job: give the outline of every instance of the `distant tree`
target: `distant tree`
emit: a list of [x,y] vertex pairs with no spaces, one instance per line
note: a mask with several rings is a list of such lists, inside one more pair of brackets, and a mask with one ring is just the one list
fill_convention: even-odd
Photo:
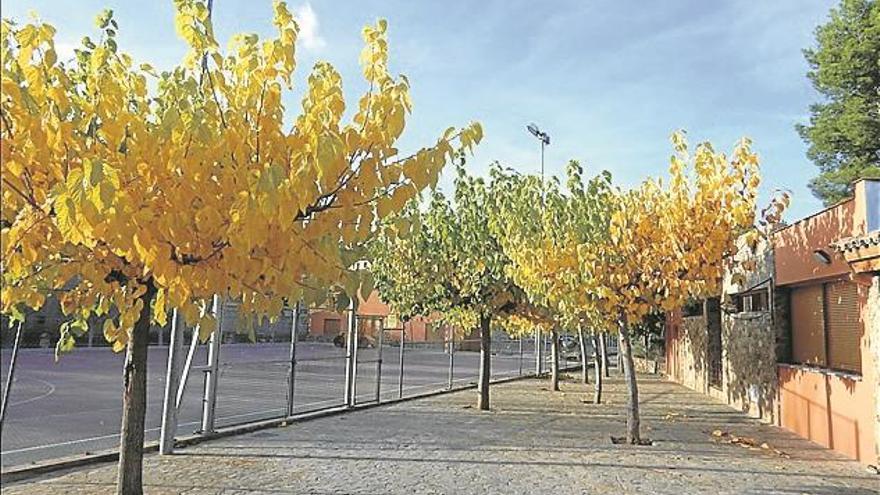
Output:
[[467,174],[460,166],[455,181],[455,190],[451,201],[436,191],[425,205],[411,204],[404,214],[385,222],[383,231],[372,245],[372,270],[380,296],[405,318],[420,315],[438,314],[448,323],[460,328],[479,329],[481,344],[478,409],[489,410],[489,388],[491,360],[491,331],[493,322],[519,310],[526,303],[523,291],[506,274],[511,263],[489,225],[496,212],[493,207],[496,184]]
[[[567,167],[567,195],[556,177],[546,181],[536,176],[525,176],[511,170],[495,166],[490,170],[499,191],[495,196],[497,214],[491,225],[506,254],[512,261],[508,274],[527,294],[533,307],[541,309],[547,318],[531,318],[530,324],[552,335],[551,388],[558,391],[558,341],[560,332],[575,334],[581,339],[582,367],[587,367],[584,339],[604,329],[601,325],[602,317],[596,312],[593,297],[592,276],[579,261],[578,254],[607,236],[613,197],[610,174],[605,172],[585,182],[582,168],[578,162],[572,160]],[[595,403],[601,399],[601,369],[597,364]]]
[[860,177],[880,177],[880,3],[875,0],[842,0],[840,6],[831,10],[829,21],[816,29],[817,48],[804,50],[804,54],[811,68],[807,75],[815,88],[825,99],[810,106],[811,116],[809,124],[796,126],[799,134],[809,145],[807,155],[821,170],[820,174],[811,180],[810,187],[814,194],[829,205],[851,195],[851,183]]

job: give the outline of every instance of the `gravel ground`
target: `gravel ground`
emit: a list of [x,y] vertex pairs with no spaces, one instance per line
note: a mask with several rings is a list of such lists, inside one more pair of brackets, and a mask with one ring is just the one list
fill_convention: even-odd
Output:
[[[606,386],[606,404],[594,405],[583,385],[566,380],[562,392],[549,392],[546,380],[523,380],[493,387],[493,411],[483,413],[474,409],[475,391],[461,392],[360,411],[214,441],[183,449],[173,456],[148,455],[145,460],[146,493],[160,494],[308,493],[313,494],[664,494],[763,494],[867,495],[880,493],[880,478],[856,463],[777,428],[761,424],[698,393],[656,378],[644,377],[640,380],[644,434],[655,442],[652,446],[613,446],[608,437],[624,433],[623,383],[615,378]],[[3,494],[109,493],[114,490],[115,465],[101,465],[54,477],[4,487]]]

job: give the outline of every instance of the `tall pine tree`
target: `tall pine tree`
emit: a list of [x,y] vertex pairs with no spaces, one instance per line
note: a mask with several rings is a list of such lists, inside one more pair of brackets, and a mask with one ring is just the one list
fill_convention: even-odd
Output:
[[810,107],[811,115],[809,124],[796,126],[799,134],[809,145],[808,156],[820,169],[820,174],[811,181],[810,186],[814,194],[829,205],[850,195],[852,181],[865,177],[880,177],[880,3],[875,0],[842,0],[840,6],[831,10],[829,21],[816,29],[817,48],[803,51],[811,68],[807,75],[824,99]]

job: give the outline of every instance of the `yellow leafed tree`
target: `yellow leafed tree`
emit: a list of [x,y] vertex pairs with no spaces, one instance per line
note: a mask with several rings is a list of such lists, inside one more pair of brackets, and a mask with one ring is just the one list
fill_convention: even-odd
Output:
[[176,0],[176,30],[190,48],[182,64],[160,73],[148,64],[138,64],[116,46],[117,24],[109,10],[97,18],[100,42],[85,37],[73,60],[59,61],[54,42],[55,28],[37,21],[21,25],[2,20],[2,96],[0,100],[0,136],[2,167],[2,312],[21,319],[24,308],[38,309],[53,294],[70,320],[62,329],[57,351],[69,350],[91,315],[106,317],[103,333],[116,351],[127,349],[123,423],[118,490],[125,493],[140,493],[147,333],[151,321],[164,326],[169,310],[178,309],[188,325],[199,325],[202,339],[208,337],[215,325],[207,306],[215,294],[240,300],[242,310],[263,317],[277,317],[286,301],[314,297],[309,290],[349,277],[344,248],[365,241],[378,221],[436,182],[441,169],[456,153],[479,142],[483,133],[478,124],[446,131],[436,142],[403,157],[395,146],[411,109],[408,79],[389,73],[385,20],[364,29],[361,62],[368,89],[357,103],[351,123],[341,121],[346,108],[340,75],[329,63],[316,63],[302,92],[301,108],[292,125],[281,96],[292,89],[298,25],[284,3],[274,3],[275,37],[261,41],[256,35],[235,35],[224,52],[215,40],[209,7],[198,1]]
[[638,393],[631,346],[630,329],[653,311],[667,311],[681,306],[690,298],[699,298],[714,294],[719,290],[724,270],[733,267],[737,239],[745,234],[752,245],[756,244],[761,227],[777,221],[788,202],[787,192],[774,196],[769,206],[760,212],[757,208],[758,187],[760,183],[759,160],[748,139],[741,140],[731,155],[715,151],[710,143],[702,143],[691,152],[681,131],[671,136],[675,152],[671,158],[668,181],[648,180],[635,189],[619,193],[610,219],[607,238],[582,252],[586,270],[594,276],[597,309],[607,323],[620,333],[620,348],[628,391],[627,443],[640,443]]

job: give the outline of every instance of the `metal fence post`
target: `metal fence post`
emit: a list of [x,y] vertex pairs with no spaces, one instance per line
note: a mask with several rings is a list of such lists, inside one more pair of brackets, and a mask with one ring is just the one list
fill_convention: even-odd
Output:
[[356,324],[357,318],[356,311],[357,307],[354,297],[350,304],[350,309],[347,332],[345,383],[344,401],[346,406],[350,407],[354,406],[355,402],[353,397],[356,368],[355,356],[357,345],[356,340]]
[[404,378],[404,360],[405,338],[405,329],[403,326],[400,331],[400,335],[399,364],[399,373],[398,382],[399,394],[399,398],[403,398]]
[[518,375],[521,376],[523,371],[523,339],[522,335],[520,335],[519,340],[519,360],[518,364],[519,368],[518,371]]
[[14,382],[14,375],[16,368],[17,356],[19,351],[23,325],[24,321],[19,321],[11,355],[9,369],[5,388],[3,392],[2,401],[0,401],[0,433],[2,433],[2,428],[8,407],[8,401],[10,394],[11,388]]
[[535,331],[535,335],[534,339],[535,343],[535,356],[536,360],[535,367],[535,374],[539,376],[543,373],[543,349],[541,336],[542,332],[539,329]]
[[543,358],[542,363],[542,372],[545,372],[547,363],[546,362],[548,358],[548,352],[550,349],[549,340],[549,336],[550,336],[549,332],[542,332],[542,354]]
[[359,354],[359,343],[360,337],[359,335],[360,325],[355,309],[354,345],[353,350],[353,366],[352,389],[352,406],[357,405],[357,388],[358,376]]
[[214,431],[215,421],[217,387],[219,376],[219,364],[220,350],[222,339],[222,318],[223,306],[221,298],[216,295],[213,298],[213,311],[216,321],[216,326],[214,331],[211,336],[208,351],[208,360],[205,378],[203,405],[202,424],[201,430],[202,434],[209,434]]
[[454,354],[455,350],[454,345],[454,332],[450,327],[449,351],[448,379],[448,386],[447,388],[451,390],[453,388],[454,376]]
[[183,333],[181,327],[180,317],[176,309],[172,311],[171,322],[171,328],[168,351],[166,379],[162,410],[160,438],[160,454],[164,455],[173,453],[174,439],[178,424],[178,409],[176,397],[181,381],[181,361],[183,349]]
[[296,347],[298,335],[299,318],[302,302],[298,301],[294,307],[293,322],[291,328],[291,338],[289,356],[288,390],[287,393],[287,415],[291,417],[294,413],[295,374],[296,368]]
[[376,376],[376,386],[375,395],[377,404],[381,402],[381,378],[383,357],[382,357],[384,338],[384,320],[380,318],[378,321],[377,330],[377,353]]

